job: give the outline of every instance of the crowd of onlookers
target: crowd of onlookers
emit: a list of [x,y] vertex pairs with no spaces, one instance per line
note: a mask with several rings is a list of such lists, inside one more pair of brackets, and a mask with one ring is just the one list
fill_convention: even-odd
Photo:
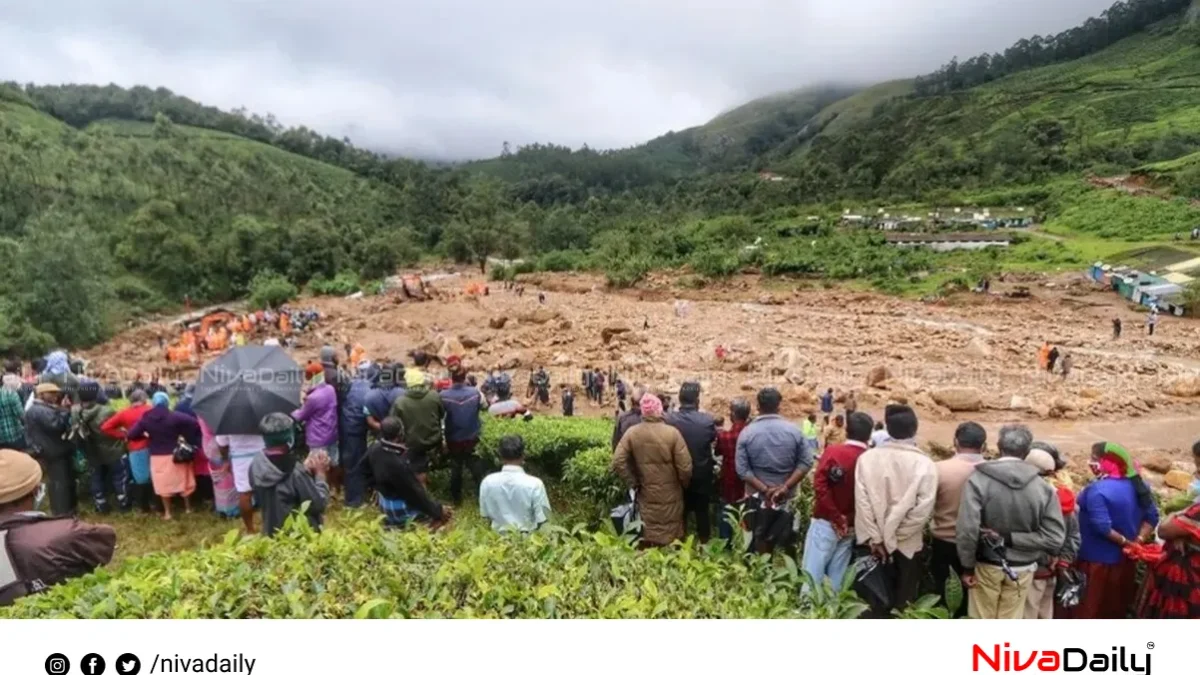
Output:
[[[1066,459],[1052,444],[1037,441],[1024,425],[1006,425],[998,433],[995,459],[986,459],[987,433],[981,425],[966,421],[955,430],[955,456],[936,462],[917,445],[918,417],[908,405],[888,405],[881,424],[855,409],[827,424],[820,444],[814,414],[798,426],[780,416],[782,397],[774,387],[757,392],[757,417],[743,398],[730,403],[729,424],[699,409],[700,386],[689,382],[680,389],[678,410],[666,413],[659,398],[635,387],[635,409],[617,418],[612,467],[635,492],[645,546],[664,546],[683,538],[692,520],[698,540],[709,540],[714,515],[724,538],[732,535],[732,522],[748,527],[754,551],[794,550],[798,544],[793,499],[801,482],[811,475],[813,490],[812,516],[802,547],[802,568],[817,582],[840,588],[847,574],[875,617],[885,617],[915,601],[932,576],[934,593],[949,597],[957,577],[968,597],[957,613],[979,618],[1124,618],[1131,611],[1142,617],[1200,618],[1200,501],[1160,522],[1159,510],[1136,462],[1122,446],[1104,441],[1093,445],[1088,467],[1095,478],[1085,486],[1072,486]],[[822,412],[832,413],[832,390],[821,397]],[[1192,449],[1200,476],[1200,445]],[[1148,565],[1139,586],[1137,564]],[[1200,477],[1191,491],[1200,494]]]
[[[990,460],[984,427],[968,421],[955,430],[954,457],[936,462],[917,446],[918,418],[909,406],[889,405],[878,423],[847,395],[837,415],[833,390],[820,395],[820,409],[796,424],[781,415],[782,396],[772,387],[757,392],[757,416],[745,398],[730,403],[727,422],[700,409],[700,385],[691,381],[680,386],[675,407],[638,384],[616,396],[621,410],[614,427],[612,470],[631,487],[642,547],[666,546],[684,538],[691,526],[700,541],[708,541],[715,530],[732,545],[734,528],[746,528],[753,552],[798,551],[812,583],[840,586],[848,575],[875,617],[889,616],[929,588],[947,597],[957,578],[968,595],[960,613],[983,618],[1122,618],[1131,610],[1140,616],[1200,618],[1200,505],[1161,521],[1154,499],[1129,452],[1114,443],[1096,443],[1089,466],[1096,479],[1085,486],[1072,486],[1065,456],[1018,424],[1001,428]],[[96,510],[158,509],[169,520],[176,498],[187,512],[203,501],[225,517],[241,518],[246,531],[274,534],[297,509],[318,529],[332,494],[340,491],[346,507],[357,509],[372,499],[389,528],[421,522],[438,529],[453,517],[453,505],[438,503],[426,485],[434,461],[449,465],[451,502],[461,503],[468,475],[479,488],[480,513],[497,529],[535,530],[550,517],[544,483],[523,471],[524,441],[515,435],[499,443],[500,470],[485,477],[477,447],[485,416],[527,416],[503,373],[491,373],[480,387],[456,356],[439,365],[424,352],[411,353],[411,363],[368,361],[343,368],[336,349],[326,346],[306,368],[301,407],[265,416],[253,434],[216,434],[192,408],[193,388],[184,386],[172,396],[164,387],[138,383],[126,390],[63,374],[64,353],[31,382],[8,369],[0,395],[0,509],[1,561],[0,604],[93,568],[111,558],[115,537],[110,527],[77,522],[77,475],[85,471]],[[795,498],[811,477],[811,521],[800,542]],[[583,381],[589,400],[601,400],[605,380],[621,382],[590,367]],[[532,374],[535,392],[548,386],[548,376]],[[49,496],[49,517],[40,512],[43,496]],[[1139,585],[1137,564],[1148,565]]]

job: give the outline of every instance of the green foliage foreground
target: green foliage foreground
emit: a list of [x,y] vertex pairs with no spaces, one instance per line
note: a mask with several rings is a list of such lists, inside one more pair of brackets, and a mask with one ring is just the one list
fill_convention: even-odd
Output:
[[800,610],[799,593],[803,580],[793,561],[781,566],[770,558],[726,553],[721,545],[638,551],[624,538],[611,534],[548,528],[529,536],[496,534],[483,527],[457,527],[441,534],[418,528],[385,532],[375,520],[359,515],[319,534],[294,519],[273,541],[259,536],[238,539],[236,531],[211,548],[169,555],[155,554],[129,561],[114,571],[102,570],[0,610],[0,618],[587,618],[776,618],[809,616],[814,610]]

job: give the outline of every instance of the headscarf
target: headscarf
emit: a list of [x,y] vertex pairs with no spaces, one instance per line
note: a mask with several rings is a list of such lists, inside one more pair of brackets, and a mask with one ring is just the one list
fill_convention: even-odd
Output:
[[1099,463],[1101,475],[1111,478],[1126,478],[1130,479],[1139,476],[1138,468],[1136,463],[1126,449],[1121,446],[1111,442],[1106,442],[1103,452],[1099,459]]
[[409,389],[425,385],[426,381],[424,372],[418,368],[405,370],[405,383]]
[[69,358],[66,352],[62,350],[58,350],[48,354],[42,374],[55,375],[65,375],[70,372]]
[[156,392],[152,398],[152,403],[155,408],[167,408],[170,404],[170,397],[164,392]]
[[640,404],[640,408],[643,418],[649,417],[656,418],[661,418],[663,415],[663,405],[661,399],[654,394],[646,393],[641,399]]
[[1121,446],[1111,442],[1105,442],[1099,461],[1099,470],[1101,475],[1109,478],[1118,479],[1122,478],[1130,480],[1134,487],[1139,505],[1148,509],[1153,503],[1153,497],[1148,486],[1140,474],[1138,465],[1126,449]]

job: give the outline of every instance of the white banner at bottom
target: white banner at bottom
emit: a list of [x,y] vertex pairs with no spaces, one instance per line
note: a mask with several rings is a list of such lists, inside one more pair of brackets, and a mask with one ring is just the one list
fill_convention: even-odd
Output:
[[933,675],[971,673],[1146,673],[1179,674],[1196,672],[1196,652],[1188,621],[569,621],[171,621],[46,621],[0,621],[0,673],[7,675],[171,675],[182,673],[221,673],[245,675],[286,675],[360,673],[527,675],[575,673],[739,673],[756,671],[842,674],[909,672]]

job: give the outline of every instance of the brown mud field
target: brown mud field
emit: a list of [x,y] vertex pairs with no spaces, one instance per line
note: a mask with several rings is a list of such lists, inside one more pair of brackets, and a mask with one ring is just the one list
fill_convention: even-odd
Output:
[[[465,354],[469,368],[481,375],[491,368],[508,369],[520,395],[531,369],[543,364],[550,371],[556,397],[560,384],[579,385],[582,367],[614,368],[625,381],[670,394],[688,379],[702,382],[704,408],[721,413],[729,400],[773,383],[785,394],[785,413],[797,417],[817,407],[817,394],[832,386],[839,399],[854,390],[861,409],[877,416],[889,401],[907,402],[919,411],[922,440],[949,445],[956,423],[975,419],[994,431],[1005,422],[1029,423],[1038,438],[1058,443],[1080,471],[1086,448],[1099,439],[1123,443],[1154,469],[1190,468],[1190,447],[1200,436],[1200,321],[1163,316],[1153,337],[1146,336],[1143,314],[1112,293],[1093,286],[1080,275],[1018,278],[993,282],[990,294],[961,293],[933,303],[803,283],[767,282],[751,274],[699,289],[683,288],[675,275],[653,276],[635,290],[606,291],[603,278],[576,273],[522,276],[523,297],[492,281],[487,296],[465,294],[466,285],[483,279],[465,267],[432,283],[437,297],[425,302],[404,301],[394,295],[299,300],[296,307],[314,307],[326,315],[317,327],[301,335],[293,354],[299,362],[314,357],[321,344],[360,344],[371,359],[402,358],[412,349]],[[96,368],[146,371],[167,366],[157,338],[173,339],[178,330],[165,322],[136,327],[86,354]],[[1069,377],[1038,371],[1037,350],[1047,339],[1073,358]],[[613,405],[591,406],[578,397],[577,414],[613,415]],[[1018,285],[1030,288],[1031,298],[1006,297]],[[1123,319],[1123,336],[1112,339],[1112,318]]]

